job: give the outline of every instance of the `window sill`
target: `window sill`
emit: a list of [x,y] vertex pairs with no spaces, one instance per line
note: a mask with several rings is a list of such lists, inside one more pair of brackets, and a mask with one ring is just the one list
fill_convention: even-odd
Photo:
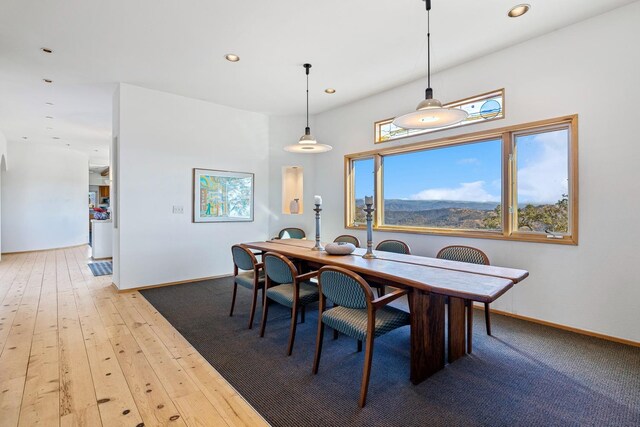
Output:
[[[554,244],[578,246],[577,237],[568,235],[561,238],[548,238],[545,233],[528,233],[516,232],[509,234],[505,234],[500,231],[463,230],[449,229],[438,229],[419,227],[409,227],[387,226],[374,226],[373,231],[432,235],[484,239],[515,241]],[[350,226],[348,225],[344,227],[348,229],[366,230],[366,226]]]

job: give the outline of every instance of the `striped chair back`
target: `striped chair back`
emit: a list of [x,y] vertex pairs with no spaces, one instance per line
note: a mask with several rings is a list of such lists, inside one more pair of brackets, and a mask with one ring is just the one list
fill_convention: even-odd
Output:
[[356,248],[360,247],[360,242],[358,238],[352,235],[341,235],[334,239],[334,242],[341,242],[350,243],[357,247]]
[[283,229],[279,232],[278,237],[281,239],[302,239],[306,237],[305,231],[299,228],[295,228],[291,227],[292,228],[287,228]]
[[232,245],[232,255],[234,264],[241,270],[253,270],[256,263],[256,259],[252,252],[247,248],[242,245]]
[[279,254],[271,252],[268,252],[264,254],[263,258],[265,273],[271,281],[281,284],[292,283],[294,282],[294,277],[298,275],[297,270],[293,264],[286,258]]
[[455,261],[486,265],[490,265],[489,259],[485,253],[479,249],[467,246],[448,246],[438,251],[437,258]]
[[405,243],[401,241],[397,240],[385,240],[376,245],[376,250],[410,255],[411,253],[409,246]]
[[321,268],[318,278],[319,286],[323,295],[331,301],[341,306],[348,308],[363,309],[367,309],[367,301],[373,299],[373,294],[368,284],[357,274],[342,268],[326,266]]

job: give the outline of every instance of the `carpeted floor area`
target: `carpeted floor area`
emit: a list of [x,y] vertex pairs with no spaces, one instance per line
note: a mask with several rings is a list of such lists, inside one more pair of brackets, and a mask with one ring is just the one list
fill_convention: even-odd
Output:
[[285,357],[290,322],[289,311],[275,304],[271,306],[265,337],[259,338],[260,308],[252,331],[247,329],[250,292],[239,286],[234,318],[228,316],[231,298],[232,278],[225,278],[182,285],[140,291],[220,373],[274,426],[573,426],[640,426],[640,349],[493,314],[492,318],[493,338],[485,334],[482,311],[475,311],[474,353],[454,363],[415,387],[409,381],[409,328],[402,328],[376,340],[367,407],[360,409],[357,404],[364,353],[356,353],[356,341],[343,336],[333,342],[331,332],[326,333],[319,375],[311,375],[317,324],[317,307],[308,307],[306,323],[299,325],[293,355]]

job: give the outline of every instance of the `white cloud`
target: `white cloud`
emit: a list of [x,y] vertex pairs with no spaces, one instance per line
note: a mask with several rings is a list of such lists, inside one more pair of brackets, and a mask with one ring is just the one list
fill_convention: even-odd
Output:
[[500,196],[495,196],[488,193],[484,187],[485,183],[484,181],[474,181],[476,182],[462,183],[456,188],[440,188],[426,189],[410,196],[410,200],[440,200],[463,201],[490,202],[496,202],[500,201]]
[[525,158],[521,155],[518,161],[518,203],[555,203],[561,198],[562,194],[568,194],[568,166],[567,135],[565,131],[538,134],[531,142],[538,149],[530,156]]
[[479,159],[475,158],[463,158],[459,160],[458,159],[457,164],[465,165],[474,164],[478,164],[480,163]]

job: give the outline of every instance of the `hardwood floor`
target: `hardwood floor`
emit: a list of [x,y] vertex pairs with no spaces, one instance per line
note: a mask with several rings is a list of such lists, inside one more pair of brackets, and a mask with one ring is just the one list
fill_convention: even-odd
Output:
[[88,247],[74,248],[2,256],[0,269],[0,426],[68,426],[154,426],[159,425],[192,426],[243,426],[268,425],[265,421],[222,377],[138,292],[117,293],[111,283],[111,276],[94,277],[88,267]]

